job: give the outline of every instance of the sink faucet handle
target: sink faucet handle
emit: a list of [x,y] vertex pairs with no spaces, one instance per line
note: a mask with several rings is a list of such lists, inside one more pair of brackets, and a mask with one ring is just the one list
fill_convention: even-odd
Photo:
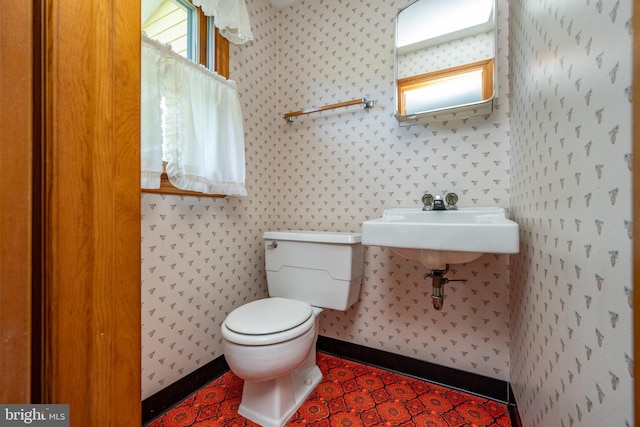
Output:
[[432,196],[429,192],[425,192],[421,199],[424,206],[423,205],[423,210],[431,210],[433,205],[434,199],[433,194]]
[[457,209],[456,202],[457,204],[458,198],[457,194],[453,193],[447,193],[445,197],[445,200],[447,205],[447,209],[453,209],[453,210]]

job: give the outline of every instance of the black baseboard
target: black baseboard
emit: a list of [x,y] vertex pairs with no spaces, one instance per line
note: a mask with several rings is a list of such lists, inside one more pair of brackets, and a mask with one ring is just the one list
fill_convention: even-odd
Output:
[[514,404],[513,392],[508,382],[415,359],[409,357],[371,348],[326,337],[319,336],[317,347],[319,351],[335,355],[339,357],[371,365],[445,386],[509,404]]
[[[317,350],[321,352],[334,355],[338,357],[378,367],[401,374],[410,376],[508,404],[513,427],[522,424],[516,424],[519,419],[511,387],[508,382],[427,362],[420,360],[326,337],[318,336]],[[229,371],[229,367],[223,355],[146,399],[142,403],[142,425],[148,423],[208,383]]]
[[229,367],[223,355],[206,364],[179,380],[142,401],[142,425],[145,425],[171,408],[208,383],[229,371]]

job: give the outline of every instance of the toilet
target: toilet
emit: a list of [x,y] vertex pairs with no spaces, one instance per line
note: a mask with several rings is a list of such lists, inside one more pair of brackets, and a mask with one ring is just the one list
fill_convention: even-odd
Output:
[[360,233],[319,232],[313,231],[271,231],[264,233],[265,249],[265,264],[269,297],[248,303],[233,310],[226,318],[221,327],[224,356],[231,370],[244,381],[243,395],[238,410],[240,415],[264,427],[282,427],[298,409],[323,378],[316,362],[316,344],[319,328],[319,315],[323,309],[346,310],[358,300],[362,279],[364,254]]

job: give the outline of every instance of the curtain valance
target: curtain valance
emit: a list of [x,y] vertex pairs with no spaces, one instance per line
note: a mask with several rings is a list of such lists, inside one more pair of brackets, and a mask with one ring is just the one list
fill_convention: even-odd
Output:
[[201,7],[205,15],[213,17],[215,26],[220,30],[220,34],[233,43],[238,44],[243,44],[253,39],[250,22],[245,0],[193,0],[193,4]]
[[205,193],[243,196],[247,195],[245,185],[244,135],[242,113],[235,82],[228,80],[177,54],[167,47],[143,35],[142,58],[141,116],[142,188],[159,188],[164,153],[168,178],[173,185],[180,189]]

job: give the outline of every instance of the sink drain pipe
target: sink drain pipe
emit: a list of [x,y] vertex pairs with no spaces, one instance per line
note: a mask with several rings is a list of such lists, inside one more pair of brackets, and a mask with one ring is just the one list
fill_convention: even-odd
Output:
[[449,279],[443,276],[449,271],[449,265],[446,265],[446,268],[443,270],[433,270],[425,275],[425,278],[432,278],[432,296],[431,296],[434,309],[438,311],[442,310],[443,306],[444,296],[444,290],[443,288],[446,283],[455,281],[460,282],[466,282],[466,279]]

